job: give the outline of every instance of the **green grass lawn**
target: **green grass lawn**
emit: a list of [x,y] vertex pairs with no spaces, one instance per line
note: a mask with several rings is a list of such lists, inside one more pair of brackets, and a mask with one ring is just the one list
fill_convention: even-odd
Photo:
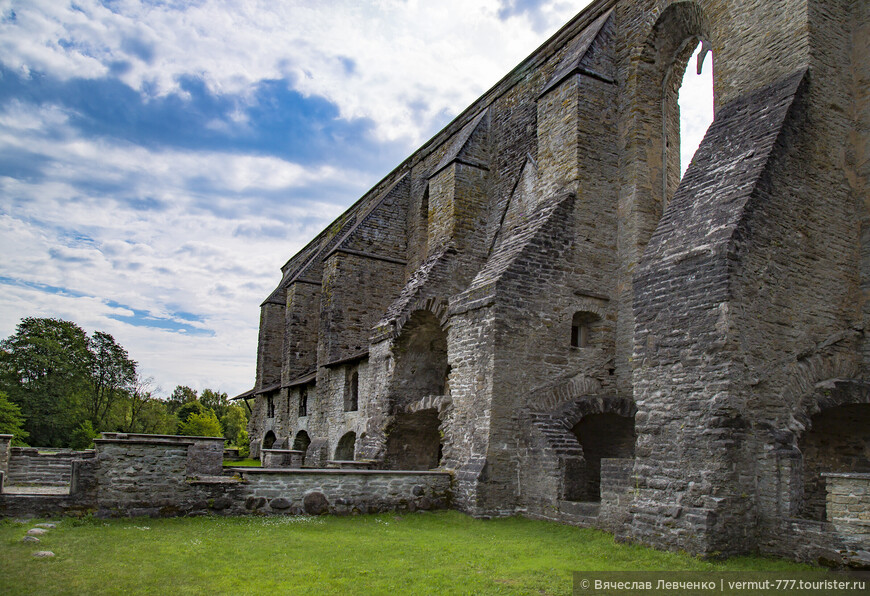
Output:
[[224,460],[223,465],[226,467],[261,467],[261,463],[260,460],[247,458],[248,459],[244,459],[235,461],[231,460]]
[[[21,543],[21,539],[35,522],[0,521],[0,594],[393,594],[570,594],[573,570],[760,570],[797,571],[811,568],[779,560],[746,557],[720,562],[703,561],[683,554],[661,552],[640,546],[616,544],[610,534],[521,518],[481,521],[456,512],[387,514],[352,517],[213,517],[158,519],[147,518],[63,520],[37,543]],[[51,549],[57,556],[47,559],[33,558],[32,552]]]

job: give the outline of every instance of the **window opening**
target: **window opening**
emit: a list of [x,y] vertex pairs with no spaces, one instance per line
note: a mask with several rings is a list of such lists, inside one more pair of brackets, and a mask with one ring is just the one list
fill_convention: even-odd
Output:
[[308,387],[304,385],[300,388],[298,417],[307,417],[308,401]]
[[596,323],[600,321],[600,317],[594,313],[586,311],[579,311],[573,314],[571,332],[571,346],[581,348],[589,347],[591,339],[593,327]]

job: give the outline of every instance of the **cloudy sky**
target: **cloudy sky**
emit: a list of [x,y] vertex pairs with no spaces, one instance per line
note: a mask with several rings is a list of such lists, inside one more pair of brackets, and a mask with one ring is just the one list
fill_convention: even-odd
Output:
[[[22,316],[48,316],[73,320],[88,331],[107,330],[126,348],[164,396],[178,383],[237,394],[253,385],[259,304],[280,280],[280,266],[330,221],[584,7],[587,0],[333,0],[327,1],[255,0],[0,0],[0,313],[0,338],[11,335]],[[693,126],[703,134],[705,115]]]

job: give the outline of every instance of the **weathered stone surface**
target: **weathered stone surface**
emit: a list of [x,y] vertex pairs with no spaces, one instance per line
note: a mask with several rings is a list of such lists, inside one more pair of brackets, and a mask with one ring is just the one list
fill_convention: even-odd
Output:
[[27,535],[32,536],[40,536],[45,534],[49,531],[43,528],[33,528],[27,531]]
[[51,551],[36,551],[38,552],[34,552],[32,556],[38,558],[48,558],[53,557],[56,555]]
[[281,497],[273,499],[268,503],[270,507],[275,510],[286,510],[292,507],[292,503],[288,499]]
[[329,511],[329,502],[324,494],[320,492],[315,491],[306,494],[303,500],[303,505],[305,512],[311,515],[320,515]]

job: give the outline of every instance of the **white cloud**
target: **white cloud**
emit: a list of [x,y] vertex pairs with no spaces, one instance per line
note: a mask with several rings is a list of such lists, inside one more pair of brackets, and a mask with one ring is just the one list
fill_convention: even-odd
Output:
[[[159,95],[179,91],[179,78],[190,75],[202,78],[214,93],[249,94],[260,80],[294,78],[298,91],[323,96],[338,105],[342,116],[371,118],[376,124],[376,134],[383,140],[407,139],[417,145],[443,114],[456,114],[536,48],[543,38],[524,16],[498,20],[499,1],[438,0],[437,4],[415,0],[382,0],[375,2],[336,0],[329,3],[213,0],[187,5],[127,1],[111,3],[111,10],[96,0],[83,0],[73,5],[49,0],[15,2],[5,1],[3,13],[15,9],[16,21],[0,25],[0,55],[5,64],[23,71],[45,71],[59,77],[104,77],[114,63],[125,62],[128,69],[119,77],[136,90]],[[589,3],[551,2],[543,5],[535,18],[551,24],[550,33]]]

